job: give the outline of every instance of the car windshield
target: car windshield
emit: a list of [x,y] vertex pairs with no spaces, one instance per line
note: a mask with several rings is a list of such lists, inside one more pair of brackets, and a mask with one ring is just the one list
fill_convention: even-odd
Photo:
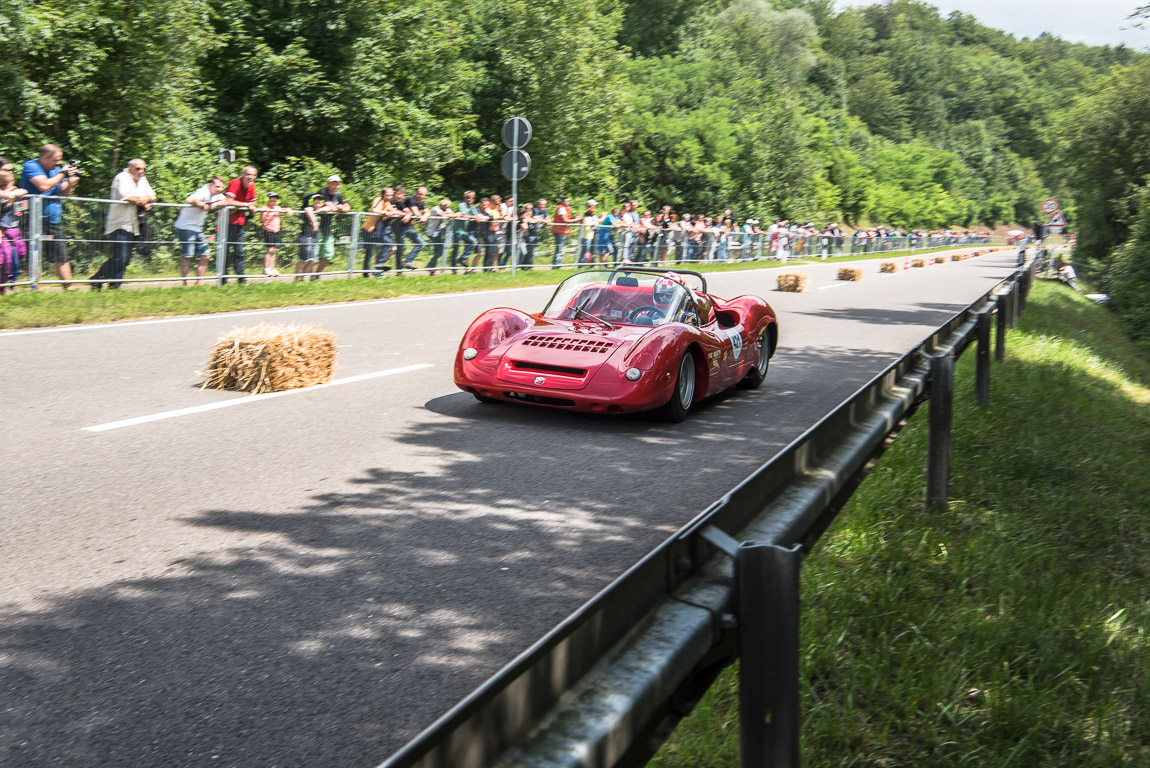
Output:
[[685,312],[693,312],[693,301],[690,293],[683,284],[661,272],[621,270],[594,270],[579,272],[560,284],[542,313],[544,317],[567,320],[596,321],[609,325],[623,324],[656,326],[671,322],[690,322]]

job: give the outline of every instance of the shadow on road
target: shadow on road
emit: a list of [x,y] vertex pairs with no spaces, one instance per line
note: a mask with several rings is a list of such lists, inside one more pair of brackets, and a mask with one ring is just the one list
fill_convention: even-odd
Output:
[[166,573],[57,597],[46,610],[7,616],[0,630],[0,683],[5,703],[0,725],[0,762],[6,766],[374,766],[746,475],[890,361],[861,350],[780,351],[763,389],[726,395],[701,404],[685,424],[668,425],[647,416],[589,417],[531,407],[482,405],[462,392],[427,402],[428,418],[404,426],[398,438],[406,457],[427,457],[425,471],[397,472],[377,455],[352,474],[343,492],[322,494],[293,510],[205,509],[186,524],[270,535],[270,544],[226,549],[172,562]]
[[802,315],[822,317],[845,322],[852,322],[881,325],[917,325],[929,330],[937,327],[948,319],[966,308],[965,304],[932,304],[914,304],[917,309],[899,310],[895,309],[836,307],[819,310],[791,311],[790,315]]

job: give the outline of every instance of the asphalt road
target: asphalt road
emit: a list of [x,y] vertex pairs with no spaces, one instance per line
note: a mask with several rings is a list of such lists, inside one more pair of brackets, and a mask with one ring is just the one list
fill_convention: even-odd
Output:
[[[683,425],[668,425],[647,417],[592,417],[522,406],[480,404],[451,383],[452,356],[469,321],[489,306],[543,307],[551,288],[537,288],[0,334],[1,396],[6,404],[0,549],[0,764],[7,766],[374,766],[949,316],[1009,274],[1015,256],[1004,253],[882,276],[871,260],[860,283],[836,282],[834,265],[803,267],[811,286],[806,294],[777,293],[773,269],[721,274],[708,278],[716,295],[762,294],[780,313],[781,344],[764,388],[705,401]],[[384,374],[268,399],[198,389],[198,371],[222,331],[264,321],[316,323],[334,331],[341,345],[336,379]],[[170,416],[170,412],[235,401],[236,405]],[[171,417],[120,425],[125,420],[158,415]]]

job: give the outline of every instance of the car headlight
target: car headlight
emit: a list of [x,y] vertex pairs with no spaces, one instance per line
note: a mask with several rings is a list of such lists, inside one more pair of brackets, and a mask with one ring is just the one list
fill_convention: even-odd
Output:
[[638,380],[642,374],[641,369],[632,367],[628,369],[625,373],[625,378],[628,380],[633,382]]
[[467,361],[473,360],[478,354],[477,349],[468,347],[463,350],[463,359]]

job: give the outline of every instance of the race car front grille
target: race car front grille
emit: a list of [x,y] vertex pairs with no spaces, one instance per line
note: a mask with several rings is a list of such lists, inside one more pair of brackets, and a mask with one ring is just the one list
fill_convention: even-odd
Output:
[[546,364],[528,361],[514,360],[510,360],[510,367],[514,370],[565,375],[580,378],[585,377],[588,369]]
[[607,354],[614,345],[612,341],[596,338],[544,335],[532,335],[521,343],[525,346],[529,346],[579,352],[589,352]]
[[520,401],[544,405],[570,407],[575,405],[575,401],[568,399],[551,397],[511,391],[506,391],[502,394],[509,398]]

